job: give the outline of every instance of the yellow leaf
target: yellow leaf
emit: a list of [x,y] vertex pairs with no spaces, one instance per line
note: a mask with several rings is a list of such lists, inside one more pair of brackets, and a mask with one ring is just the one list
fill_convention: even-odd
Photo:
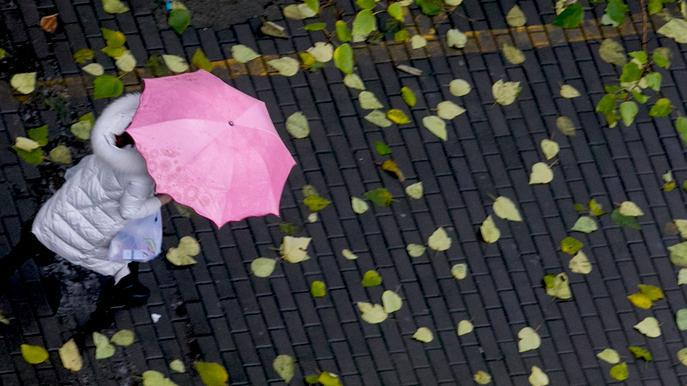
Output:
[[496,215],[501,218],[507,220],[519,222],[523,220],[519,211],[513,201],[508,198],[504,196],[500,196],[495,199],[493,206],[493,210]]
[[638,287],[640,292],[648,297],[651,301],[655,301],[660,300],[664,298],[664,294],[661,288],[653,285],[639,284]]
[[568,300],[572,298],[572,294],[570,289],[567,275],[563,272],[556,275],[545,275],[544,279],[546,291],[547,295],[564,300]]
[[273,367],[277,373],[287,384],[293,379],[295,371],[295,366],[296,360],[292,356],[285,354],[281,354],[276,357],[273,361]]
[[431,115],[423,118],[422,122],[424,127],[429,130],[432,134],[445,141],[447,140],[447,136],[446,123],[438,116]]
[[552,170],[546,163],[542,162],[538,162],[532,166],[532,170],[530,176],[529,184],[546,184],[552,181],[554,176]]
[[627,364],[624,362],[617,364],[612,367],[609,372],[610,376],[615,380],[621,382],[626,380],[629,376]]
[[369,204],[364,200],[358,197],[352,196],[351,199],[352,210],[357,214],[362,214],[366,212],[369,208]]
[[142,380],[143,386],[177,386],[177,384],[172,381],[161,373],[157,371],[153,370],[147,370],[142,375]]
[[37,149],[41,147],[39,143],[38,142],[28,138],[24,137],[17,137],[15,140],[15,147],[18,149],[23,150],[29,152],[33,150]]
[[536,366],[532,366],[530,375],[528,379],[531,386],[545,386],[549,385],[550,380],[546,373],[543,372],[540,368]]
[[631,201],[625,201],[620,204],[619,210],[620,214],[625,215],[623,216],[635,217],[642,216],[645,214],[644,213],[638,205]]
[[421,199],[423,196],[423,186],[422,182],[419,182],[409,185],[405,188],[405,192],[410,198],[417,199]]
[[400,296],[394,292],[390,290],[385,290],[382,296],[382,302],[384,310],[387,314],[398,311],[402,308],[402,300]]
[[102,334],[97,332],[93,332],[92,336],[94,344],[96,348],[95,359],[104,359],[109,358],[113,356],[115,352],[115,347],[111,344],[110,344],[109,340],[106,336]]
[[182,57],[174,55],[169,55],[163,54],[162,57],[165,64],[172,72],[177,73],[182,73],[188,71],[189,66],[186,60]]
[[452,95],[457,96],[464,96],[468,94],[471,90],[471,85],[466,81],[462,79],[453,79],[449,84],[449,90]]
[[111,337],[110,341],[115,344],[119,346],[125,347],[129,346],[133,343],[135,339],[135,335],[133,331],[128,329],[123,329],[118,331]]
[[425,253],[426,249],[424,245],[411,243],[407,245],[406,249],[408,253],[411,257],[417,257],[421,256]]
[[634,324],[634,328],[640,332],[648,337],[653,338],[659,337],[661,334],[661,330],[657,319],[653,317],[647,317],[635,325]]
[[428,239],[427,245],[432,249],[436,251],[445,251],[449,249],[451,245],[451,238],[447,234],[443,227],[438,227]]
[[387,111],[386,115],[388,119],[395,123],[400,125],[405,124],[407,124],[411,122],[407,115],[401,110],[399,109],[391,109]]
[[20,73],[13,75],[10,81],[11,86],[19,92],[23,94],[28,94],[32,93],[35,89],[36,81],[36,72],[29,73]]
[[21,353],[25,361],[30,364],[39,364],[45,362],[49,357],[47,350],[41,346],[25,344],[21,344],[20,349],[21,349]]
[[311,239],[310,237],[300,237],[284,236],[280,250],[283,259],[291,263],[298,263],[309,259],[310,257],[307,253],[307,249],[310,243]]
[[496,103],[503,105],[510,105],[516,100],[519,95],[521,91],[520,81],[509,82],[505,82],[502,80],[498,80],[492,87],[492,93]]
[[111,14],[117,14],[124,13],[129,11],[129,7],[124,3],[120,0],[103,0],[102,2],[104,11]]
[[491,375],[483,370],[480,370],[475,373],[473,378],[476,383],[482,385],[487,385],[491,383],[492,379]]
[[462,107],[458,105],[451,101],[441,101],[437,106],[437,115],[441,118],[447,120],[451,120],[467,111]]
[[613,349],[609,348],[607,348],[596,354],[596,357],[610,364],[616,364],[620,362],[620,357],[617,351]]
[[547,160],[550,160],[555,157],[559,152],[559,148],[560,150],[558,143],[552,140],[546,139],[545,139],[541,141],[540,146],[544,155]]
[[391,159],[387,159],[382,163],[381,168],[383,170],[391,174],[396,177],[399,181],[403,182],[405,179],[403,173],[395,161]]
[[457,328],[457,334],[458,336],[462,336],[471,333],[474,329],[474,325],[468,320],[462,320],[458,323]]
[[509,26],[514,27],[523,27],[526,23],[526,17],[523,11],[518,5],[514,5],[508,12],[506,15],[506,20]]
[[682,365],[687,367],[687,347],[679,350],[676,354],[677,357],[679,361]]
[[425,327],[421,327],[416,330],[412,337],[416,340],[425,343],[429,343],[433,341],[434,337],[432,332],[429,328]]
[[178,247],[173,247],[169,249],[166,255],[167,260],[176,266],[183,266],[195,264],[197,261],[193,257],[200,254],[200,246],[196,239],[191,236],[183,236],[179,242]]
[[454,278],[458,280],[462,280],[463,279],[467,276],[468,270],[467,264],[463,263],[459,263],[454,265],[451,269],[451,273]]
[[524,352],[538,349],[541,344],[541,340],[539,334],[533,328],[529,327],[523,327],[518,333],[518,339],[519,337],[518,345],[518,349],[520,353]]
[[202,381],[205,386],[225,386],[229,380],[229,376],[225,368],[218,363],[212,362],[194,361],[194,367],[198,373]]
[[488,215],[480,227],[480,231],[483,239],[486,243],[493,243],[497,241],[500,237],[500,231],[492,219],[491,215]]
[[349,249],[346,248],[341,251],[342,256],[348,260],[354,260],[358,259],[358,256]]
[[575,88],[573,86],[564,84],[563,86],[562,84],[560,91],[560,95],[564,98],[570,99],[573,98],[581,96],[580,92]]
[[365,302],[357,302],[357,306],[361,314],[361,318],[366,322],[372,324],[377,324],[382,322],[387,319],[388,315],[385,311],[382,305],[377,304],[373,304]]
[[78,348],[73,338],[61,345],[59,351],[59,355],[61,359],[62,363],[65,368],[74,372],[77,372],[81,370],[83,365],[81,356]]
[[169,248],[166,254],[166,259],[171,263],[176,266],[186,266],[196,264],[197,262],[193,257],[182,253],[177,248],[173,247]]
[[569,268],[572,272],[576,273],[585,274],[589,274],[592,270],[592,266],[589,260],[584,252],[580,251],[569,261]]

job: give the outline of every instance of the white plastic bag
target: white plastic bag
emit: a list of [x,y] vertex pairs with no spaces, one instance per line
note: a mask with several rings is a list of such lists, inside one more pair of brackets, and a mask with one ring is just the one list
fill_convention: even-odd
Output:
[[151,260],[159,255],[161,251],[162,235],[161,212],[158,210],[155,214],[139,219],[129,220],[124,227],[115,235],[110,244],[108,258],[111,261],[128,263],[133,261],[144,262]]

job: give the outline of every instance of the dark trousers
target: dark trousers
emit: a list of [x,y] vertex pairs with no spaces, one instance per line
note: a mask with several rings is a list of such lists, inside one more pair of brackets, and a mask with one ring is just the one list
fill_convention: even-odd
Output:
[[6,283],[9,279],[16,271],[20,267],[29,259],[33,259],[38,265],[43,266],[50,264],[55,260],[55,254],[42,244],[31,231],[32,220],[23,224],[21,229],[20,240],[8,254],[0,258],[0,283]]

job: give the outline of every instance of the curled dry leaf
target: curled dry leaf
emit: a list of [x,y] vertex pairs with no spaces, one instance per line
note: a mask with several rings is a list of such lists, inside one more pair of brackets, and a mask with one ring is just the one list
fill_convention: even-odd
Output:
[[56,31],[58,24],[57,18],[58,14],[52,14],[54,15],[45,16],[41,18],[39,24],[41,28],[42,29],[46,32],[50,33],[54,33]]

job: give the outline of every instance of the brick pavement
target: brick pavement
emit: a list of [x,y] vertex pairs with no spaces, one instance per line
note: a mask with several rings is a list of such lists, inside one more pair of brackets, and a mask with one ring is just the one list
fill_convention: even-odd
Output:
[[[151,368],[168,374],[167,361],[180,357],[188,365],[196,358],[224,363],[234,385],[281,384],[270,363],[277,354],[289,353],[298,359],[297,379],[321,369],[341,374],[345,385],[466,385],[476,370],[488,370],[497,385],[524,385],[532,365],[542,367],[554,385],[597,385],[609,383],[608,367],[593,356],[604,347],[616,347],[630,364],[629,384],[674,385],[687,383],[687,371],[673,356],[686,342],[673,323],[675,311],[686,304],[664,247],[678,240],[662,232],[665,222],[686,216],[683,191],[661,192],[661,174],[671,169],[679,182],[687,177],[684,150],[669,120],[648,120],[643,113],[632,128],[606,129],[593,107],[616,72],[597,57],[598,36],[617,36],[612,29],[597,29],[597,35],[546,28],[523,34],[506,30],[504,15],[514,2],[468,0],[436,27],[442,37],[448,28],[495,32],[475,35],[464,54],[432,41],[426,49],[413,50],[398,44],[356,47],[357,72],[386,106],[405,108],[398,92],[403,84],[417,91],[418,104],[408,111],[414,124],[382,130],[364,121],[354,93],[343,85],[341,74],[330,64],[324,70],[291,77],[265,76],[263,63],[242,66],[225,60],[233,44],[248,44],[264,55],[290,55],[325,38],[320,32],[304,32],[301,22],[271,18],[287,27],[291,40],[277,40],[257,34],[261,22],[252,20],[223,31],[190,28],[180,37],[167,28],[151,1],[130,0],[131,12],[115,16],[104,13],[99,1],[0,1],[0,44],[27,59],[1,68],[1,77],[33,69],[67,99],[71,116],[103,108],[107,102],[88,99],[89,80],[71,60],[72,52],[87,45],[97,51],[104,45],[98,27],[122,30],[139,64],[156,52],[190,56],[200,46],[211,60],[225,63],[213,72],[238,88],[265,101],[276,125],[299,164],[288,181],[282,203],[283,220],[299,224],[312,239],[312,259],[297,265],[280,264],[269,280],[252,278],[248,264],[257,256],[273,256],[282,236],[275,217],[251,219],[216,230],[206,220],[185,218],[170,208],[164,212],[165,246],[173,245],[181,235],[195,235],[204,249],[198,265],[175,270],[162,259],[143,266],[142,280],[153,292],[148,306],[116,313],[116,328],[134,328],[138,341],[107,360],[95,361],[92,348],[85,353],[86,367],[76,375],[62,368],[56,350],[92,308],[97,277],[71,267],[52,267],[69,284],[59,313],[51,316],[40,287],[36,265],[26,264],[0,301],[0,309],[15,319],[0,334],[0,385],[134,385],[142,372]],[[17,242],[19,224],[37,209],[37,201],[49,186],[37,168],[21,163],[7,146],[28,127],[49,122],[54,137],[66,132],[70,120],[53,111],[16,101],[3,79],[0,83],[0,196],[0,252]],[[607,208],[629,198],[645,209],[641,231],[620,229],[605,217],[599,231],[580,238],[595,267],[589,276],[570,274],[573,301],[553,303],[541,286],[542,275],[566,269],[568,259],[556,249],[577,218],[573,205],[595,197]],[[538,143],[553,134],[557,115],[571,116],[579,130],[576,138],[556,137],[562,148],[552,184],[528,186],[529,166],[540,159]],[[475,233],[496,194],[515,198],[527,221],[501,225],[502,239],[495,245],[482,244]],[[426,195],[420,200],[407,200],[400,183],[377,169],[373,142],[384,139],[409,181],[423,181]],[[363,323],[353,302],[380,298],[383,289],[394,289],[404,298],[404,307],[380,326]],[[461,103],[468,111],[450,124],[448,142],[441,142],[418,124],[429,109],[447,98]],[[665,93],[685,107],[685,49],[664,38],[658,41],[674,53],[672,69],[664,77]],[[389,209],[374,208],[360,217],[351,211],[349,197],[382,185],[390,189],[397,199]],[[438,225],[447,228],[455,243],[447,253],[410,259],[404,246],[423,242]],[[660,285],[668,296],[650,311],[637,310],[624,298],[640,282]],[[307,223],[300,188],[308,182],[333,201],[316,223]],[[489,86],[502,77],[523,82],[523,91],[515,105],[502,107],[494,105]],[[307,140],[290,140],[283,127],[286,116],[300,110],[309,117],[312,133]],[[554,11],[549,1],[519,1],[531,24],[551,23]],[[505,39],[517,42],[528,58],[523,66],[510,65],[490,46]],[[538,327],[543,343],[537,351],[517,353],[517,330],[529,325]],[[36,367],[26,364],[17,350],[23,341],[49,348],[50,361]],[[649,340],[631,327],[648,314],[662,321],[663,336]],[[446,84],[454,78],[466,78],[476,89],[461,100],[450,96]],[[37,27],[39,17],[59,11],[61,28],[52,36]],[[385,278],[382,287],[365,289],[360,286],[361,273],[374,268]],[[629,358],[626,345],[647,346],[655,359],[647,364]],[[318,279],[326,281],[329,295],[319,300],[309,296],[309,282]],[[410,338],[419,325],[433,329],[436,340],[425,345]],[[583,91],[583,96],[572,100],[560,98],[557,91],[563,81]],[[466,261],[471,274],[459,282],[450,275],[451,265]],[[473,321],[475,332],[458,338],[454,326],[465,318]],[[640,48],[634,25],[628,26],[622,39],[629,48]],[[179,385],[200,384],[197,375],[170,374]],[[395,64],[408,64],[425,71],[419,78],[396,70]],[[128,91],[140,88],[137,74],[124,76]],[[361,258],[350,262],[339,255],[343,248],[351,248]],[[113,72],[113,61],[98,53],[97,61]],[[352,3],[338,2],[349,15],[354,11]],[[150,313],[161,314],[160,322],[152,323]]]

